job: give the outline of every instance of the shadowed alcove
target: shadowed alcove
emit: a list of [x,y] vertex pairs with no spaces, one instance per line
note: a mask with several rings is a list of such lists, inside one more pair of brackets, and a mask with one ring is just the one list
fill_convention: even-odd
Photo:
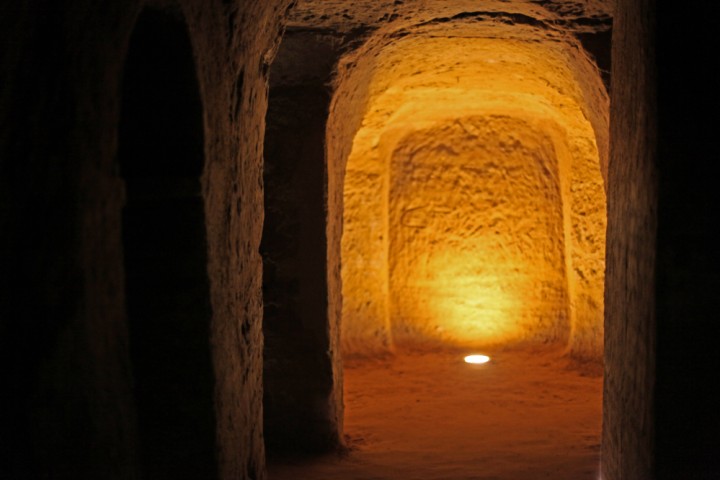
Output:
[[201,103],[190,41],[182,19],[165,12],[146,10],[139,16],[130,44],[125,67],[122,97],[122,113],[119,131],[119,167],[125,183],[126,199],[122,223],[124,252],[126,306],[138,435],[138,451],[144,479],[212,478],[216,475],[214,389],[209,337],[211,316],[208,280],[204,207],[199,178],[203,169],[204,146]]

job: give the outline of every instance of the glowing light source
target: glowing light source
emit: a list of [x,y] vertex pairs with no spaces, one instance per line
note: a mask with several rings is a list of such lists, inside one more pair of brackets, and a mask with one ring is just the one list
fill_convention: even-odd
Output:
[[464,357],[464,361],[467,363],[472,364],[483,364],[489,362],[490,358],[489,356],[477,354],[472,354],[474,355],[469,355]]

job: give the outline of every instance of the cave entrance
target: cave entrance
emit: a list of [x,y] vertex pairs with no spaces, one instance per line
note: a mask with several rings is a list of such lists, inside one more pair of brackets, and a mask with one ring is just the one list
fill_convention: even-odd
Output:
[[211,313],[208,281],[204,206],[200,182],[204,155],[202,109],[191,45],[184,21],[168,13],[146,9],[140,16],[130,41],[123,81],[121,118],[119,130],[119,166],[126,189],[126,203],[123,213],[123,236],[126,306],[138,430],[139,453],[143,479],[191,479],[216,477],[215,443],[214,384],[209,337]]

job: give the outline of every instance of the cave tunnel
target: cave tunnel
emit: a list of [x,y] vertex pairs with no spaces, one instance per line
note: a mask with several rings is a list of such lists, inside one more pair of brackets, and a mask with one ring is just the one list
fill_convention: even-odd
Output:
[[[717,480],[720,469],[717,444],[720,416],[717,382],[718,196],[712,114],[720,103],[711,52],[717,51],[717,1],[678,5],[650,0],[138,0],[113,2],[6,2],[0,9],[0,426],[0,478],[81,480],[145,478],[300,479],[488,479]],[[463,362],[470,353],[490,357],[483,365]]]
[[[414,478],[470,478],[478,468],[493,478],[530,478],[552,470],[556,478],[595,478],[598,474],[602,397],[603,313],[606,205],[600,142],[607,140],[608,105],[601,72],[588,58],[574,54],[575,44],[544,43],[530,31],[525,38],[497,38],[514,30],[469,27],[462,32],[420,32],[357,54],[355,70],[335,78],[335,97],[331,99],[324,83],[336,51],[313,35],[287,33],[271,73],[266,137],[264,262],[265,326],[265,431],[272,478],[320,477],[357,478],[375,473],[392,477],[402,470]],[[325,241],[322,174],[337,179],[343,202],[327,201],[328,220],[341,222],[340,277],[323,276]],[[296,468],[286,457],[335,449],[348,449],[351,461]],[[343,378],[344,413],[317,406],[335,392],[311,383],[310,379],[331,378]],[[312,302],[302,288],[310,284],[341,291],[341,311],[334,319],[320,295]],[[463,355],[480,351],[492,357],[486,366],[464,365]],[[340,340],[334,359],[318,357],[332,342],[333,329]],[[342,121],[357,114],[359,120],[349,126]],[[343,425],[342,442],[332,431]]]

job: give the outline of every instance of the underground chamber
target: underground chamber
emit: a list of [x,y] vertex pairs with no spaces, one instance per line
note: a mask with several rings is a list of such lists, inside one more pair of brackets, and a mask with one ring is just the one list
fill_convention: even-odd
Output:
[[[270,463],[270,478],[321,478],[324,474],[350,479],[373,473],[391,479],[413,466],[416,478],[473,478],[480,470],[491,478],[520,479],[555,471],[555,478],[596,478],[599,460],[602,384],[604,255],[606,214],[603,157],[607,134],[600,127],[608,105],[587,95],[588,85],[601,86],[601,77],[583,78],[582,61],[560,45],[482,38],[431,38],[419,36],[384,45],[339,73],[332,99],[325,99],[317,114],[315,132],[326,148],[312,157],[327,169],[327,247],[327,285],[330,303],[315,335],[331,358],[324,370],[345,397],[339,403],[331,381],[315,397],[312,426],[331,426],[320,438],[342,431],[338,445],[350,452],[345,458],[298,465],[282,456]],[[271,88],[268,126],[273,144],[285,136],[282,125],[291,114],[273,115],[273,93],[290,108],[306,97],[287,89]],[[264,378],[272,396],[283,392],[289,400],[305,394],[275,377],[271,365]],[[291,443],[304,436],[275,430],[280,442],[266,439],[270,452],[298,453]],[[289,202],[291,188],[266,189],[266,201]],[[266,334],[266,362],[277,365],[273,346],[282,329]],[[489,355],[490,361],[482,366],[465,364],[462,357],[472,353]],[[266,254],[265,260],[276,269],[283,259]],[[301,240],[292,244],[298,257],[302,256]],[[268,155],[271,173],[279,157]],[[286,275],[301,285],[303,275]],[[280,181],[266,175],[266,186]],[[292,216],[299,222],[312,212]],[[266,413],[266,424],[279,424]],[[342,299],[333,304],[333,291]]]

